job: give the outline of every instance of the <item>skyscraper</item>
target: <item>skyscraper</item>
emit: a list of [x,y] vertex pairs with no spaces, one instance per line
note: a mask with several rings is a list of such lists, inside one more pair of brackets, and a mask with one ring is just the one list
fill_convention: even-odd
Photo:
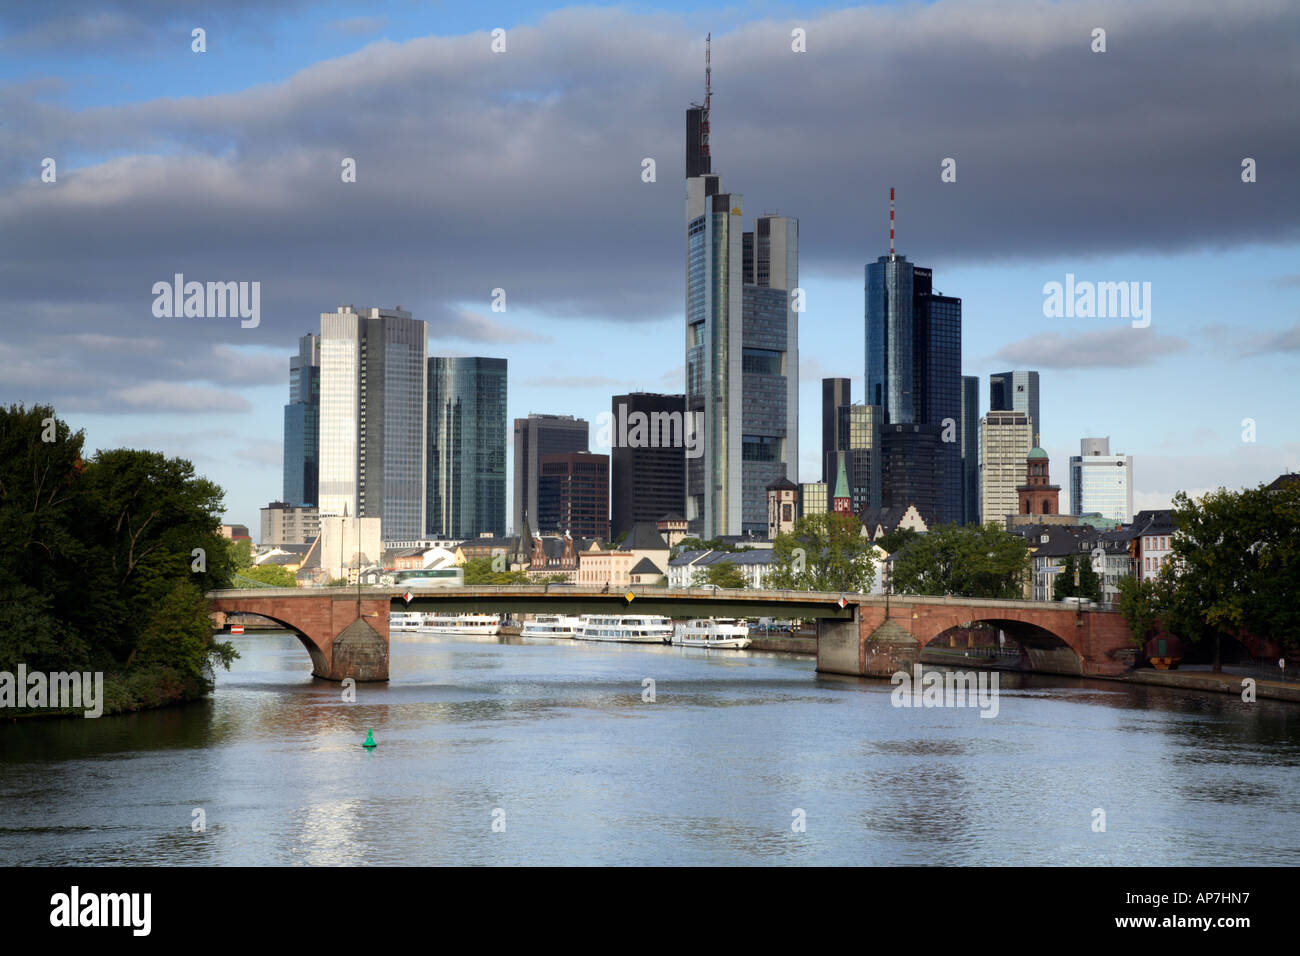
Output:
[[381,533],[385,541],[419,540],[425,535],[426,403],[426,324],[400,309],[342,307],[321,317],[320,455],[319,514],[381,518]]
[[507,359],[479,357],[432,357],[428,359],[428,407],[426,532],[429,537],[463,539],[487,533],[497,536],[505,535],[506,497]]
[[685,396],[648,393],[631,393],[612,397],[612,415],[615,423],[638,421],[637,415],[643,416],[648,427],[637,441],[634,431],[628,436],[613,435],[611,443],[611,521],[610,534],[613,538],[629,530],[639,521],[657,521],[667,514],[684,514],[684,500],[686,452],[683,435],[675,444],[660,425],[666,422],[681,421],[685,408]]
[[[866,404],[881,405],[884,424],[918,424],[939,427],[941,475],[921,476],[914,463],[907,471],[928,487],[937,481],[938,492],[933,517],[940,523],[962,520],[961,423],[961,300],[934,291],[932,270],[915,266],[893,250],[891,189],[891,252],[865,267],[865,330]],[[895,494],[905,492],[896,473],[892,478]]]
[[609,456],[584,451],[541,455],[539,459],[537,529],[541,535],[568,534],[575,538],[586,537],[607,540],[609,535]]
[[766,532],[766,487],[781,476],[798,481],[798,305],[793,294],[798,284],[798,221],[774,214],[759,217],[754,233],[743,233],[742,196],[721,191],[720,177],[712,172],[709,142],[711,82],[706,48],[706,95],[703,105],[693,105],[686,113],[686,410],[703,416],[703,456],[687,461],[686,517],[693,533],[708,538],[750,530]]
[[979,440],[979,376],[962,376],[961,425],[962,505],[962,525],[980,523],[979,496],[979,462],[978,458]]
[[944,497],[947,450],[942,438],[943,427],[938,425],[897,423],[880,426],[881,469],[881,493],[880,506],[886,508],[904,508],[913,503],[929,526],[943,522],[939,516]]
[[[866,509],[879,509],[882,505],[882,457],[880,436],[881,410],[877,405],[847,404],[837,408],[837,444],[839,450],[833,453],[836,459],[841,459],[845,468],[852,506],[852,512],[859,515]],[[834,481],[839,465],[837,460],[832,476]]]
[[984,523],[995,522],[1005,525],[1007,516],[1019,513],[1019,498],[1017,488],[1026,482],[1026,463],[1033,444],[1029,417],[1024,412],[990,410],[980,423],[980,446],[981,516]]
[[1096,512],[1118,524],[1128,524],[1133,518],[1132,456],[1110,455],[1109,438],[1082,438],[1080,455],[1070,457],[1071,514],[1080,515]]
[[1037,371],[1022,370],[999,373],[990,376],[990,411],[1020,411],[1028,416],[1034,443],[1041,441],[1042,425],[1040,413],[1040,377]]
[[295,506],[315,506],[318,499],[319,459],[320,387],[320,335],[309,333],[299,338],[299,354],[290,357],[289,388],[289,402],[284,409],[283,476],[283,502]]
[[536,527],[538,519],[538,492],[539,458],[544,455],[588,451],[589,425],[587,421],[570,415],[530,414],[526,419],[514,419],[514,502],[512,518],[512,529],[515,534],[523,533],[526,512],[528,527]]
[[851,378],[822,378],[822,481],[831,484],[835,479],[836,460],[834,454],[842,449],[838,443],[840,426],[838,408],[851,404]]

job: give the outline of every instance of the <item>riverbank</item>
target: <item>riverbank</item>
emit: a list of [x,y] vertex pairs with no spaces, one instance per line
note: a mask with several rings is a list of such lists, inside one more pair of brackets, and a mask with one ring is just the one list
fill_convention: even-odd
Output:
[[[1160,671],[1152,669],[1138,669],[1108,679],[1126,682],[1229,694],[1240,696],[1244,689],[1243,682],[1250,676],[1230,673],[1183,671]],[[1300,703],[1300,684],[1250,677],[1255,683],[1255,697],[1273,699]]]
[[104,672],[103,700],[94,704],[84,700],[81,707],[61,708],[48,707],[6,708],[0,711],[0,720],[9,721],[50,718],[87,718],[87,711],[101,710],[95,717],[119,715],[162,708],[203,699],[210,695],[211,690],[187,681],[173,668],[159,666],[123,672]]
[[817,641],[815,637],[794,636],[790,635],[774,636],[756,635],[750,632],[751,642],[749,650],[772,651],[778,651],[815,657],[817,652]]

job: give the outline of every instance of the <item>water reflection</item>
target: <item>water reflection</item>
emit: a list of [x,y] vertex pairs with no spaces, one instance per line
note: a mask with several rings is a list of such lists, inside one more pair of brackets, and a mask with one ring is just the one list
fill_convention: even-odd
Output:
[[[209,703],[117,718],[0,724],[0,862],[122,864],[742,864],[746,863],[1095,864],[1299,863],[1300,802],[1291,779],[1300,760],[1300,721],[1290,705],[1074,678],[1002,673],[999,716],[981,719],[978,708],[894,708],[889,683],[815,674],[811,659],[763,652],[601,644],[545,639],[398,636],[392,643],[392,682],[358,685],[351,704],[337,684],[311,678],[309,661],[293,636],[258,633],[235,639],[242,656]],[[1108,832],[1092,832],[1092,810],[1107,810]],[[205,831],[190,828],[195,807],[206,812]],[[372,753],[359,746],[371,727],[379,746]],[[643,701],[644,678],[655,680],[655,702]],[[506,831],[492,831],[493,811],[504,813]],[[791,828],[801,809],[807,829]]]

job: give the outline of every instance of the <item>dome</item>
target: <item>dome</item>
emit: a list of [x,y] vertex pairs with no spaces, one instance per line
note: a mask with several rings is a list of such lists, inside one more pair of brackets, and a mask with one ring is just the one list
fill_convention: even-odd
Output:
[[1048,459],[1048,454],[1039,446],[1034,446],[1029,452],[1027,456],[1028,459]]

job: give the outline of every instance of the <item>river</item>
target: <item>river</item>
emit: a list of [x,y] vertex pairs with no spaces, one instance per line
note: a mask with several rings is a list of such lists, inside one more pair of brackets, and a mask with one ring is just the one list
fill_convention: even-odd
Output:
[[[1208,865],[1300,863],[1300,710],[1293,704],[1071,678],[1002,674],[997,715],[986,719],[977,708],[892,707],[890,683],[817,675],[810,658],[773,654],[539,640],[397,635],[392,642],[390,683],[357,686],[356,702],[345,702],[340,686],[312,679],[307,653],[290,634],[257,632],[232,639],[242,655],[207,702],[121,717],[0,723],[0,864],[343,864],[660,864]],[[370,727],[379,746],[368,752],[361,745]]]

